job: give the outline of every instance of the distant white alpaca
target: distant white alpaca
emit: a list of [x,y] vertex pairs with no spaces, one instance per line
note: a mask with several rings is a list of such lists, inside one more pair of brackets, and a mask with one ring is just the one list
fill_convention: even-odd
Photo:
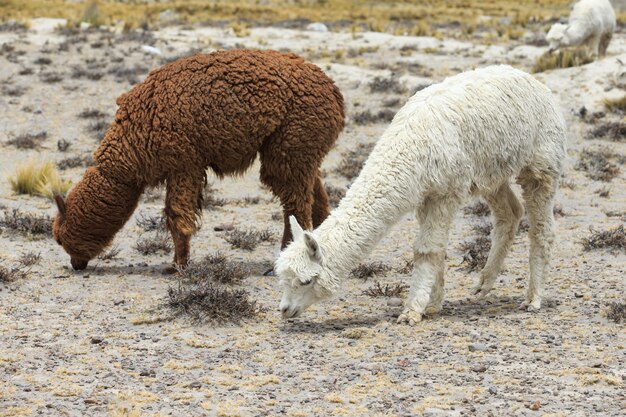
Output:
[[415,209],[419,223],[419,234],[414,243],[414,269],[410,293],[398,321],[413,324],[421,320],[423,313],[440,311],[444,293],[444,261],[449,229],[459,208],[472,195],[483,195],[491,209],[494,220],[491,251],[474,293],[484,296],[491,290],[516,232],[524,209],[510,187],[509,180],[516,176],[523,189],[530,225],[530,282],[523,307],[529,310],[540,309],[543,284],[553,241],[553,202],[565,153],[565,129],[563,117],[548,88],[526,73],[507,66],[494,66],[457,75],[418,92],[398,113],[371,153],[361,172],[339,205],[315,231],[303,231],[294,218],[290,219],[294,240],[280,255],[274,266],[284,289],[280,309],[284,318],[297,317],[310,305],[333,294],[343,280],[373,248],[386,232],[407,212]]
[[551,51],[562,47],[583,45],[588,47],[594,55],[605,55],[607,49],[612,37],[616,24],[616,20],[614,11],[609,0],[580,0],[573,8],[567,25],[559,23],[554,24],[546,36]]

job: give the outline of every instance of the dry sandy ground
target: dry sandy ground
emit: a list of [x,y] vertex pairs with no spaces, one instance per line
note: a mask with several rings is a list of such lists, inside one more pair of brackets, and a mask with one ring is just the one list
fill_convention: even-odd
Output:
[[[606,146],[625,156],[626,143],[585,139],[592,126],[577,115],[582,105],[591,113],[602,110],[602,99],[624,93],[611,85],[618,55],[626,62],[626,34],[616,34],[608,57],[590,65],[537,75],[558,95],[569,123],[568,157],[558,202],[565,213],[557,219],[558,235],[544,309],[535,314],[517,311],[527,280],[527,234],[519,233],[496,288],[486,301],[472,302],[468,293],[478,274],[463,269],[460,244],[476,235],[471,226],[482,221],[474,215],[460,213],[450,238],[444,311],[414,327],[394,324],[401,307],[363,294],[377,280],[383,284],[408,283],[411,274],[396,272],[409,259],[417,222],[408,214],[380,243],[367,262],[380,261],[395,268],[370,281],[348,278],[340,295],[307,311],[301,319],[284,322],[276,312],[280,291],[275,278],[261,275],[278,253],[278,241],[264,243],[251,253],[231,247],[213,226],[228,223],[244,229],[270,229],[278,239],[283,225],[273,217],[281,208],[259,184],[257,164],[243,178],[214,182],[215,196],[229,200],[225,206],[204,212],[204,227],[191,243],[196,260],[218,250],[250,267],[253,273],[242,285],[264,311],[238,325],[194,324],[184,318],[169,319],[163,306],[168,287],[177,283],[175,278],[160,274],[172,255],[141,256],[133,247],[143,231],[135,224],[137,215],[158,215],[162,206],[161,190],[142,201],[136,213],[114,242],[122,251],[111,261],[94,261],[87,271],[76,273],[69,269],[69,258],[52,239],[27,237],[4,230],[0,236],[0,257],[8,267],[29,250],[42,255],[28,278],[0,285],[0,416],[200,415],[275,415],[306,416],[345,415],[616,416],[626,414],[626,337],[624,327],[606,319],[603,312],[610,301],[623,300],[626,283],[626,254],[600,250],[584,252],[579,240],[592,228],[605,229],[622,224],[626,207],[626,175],[623,171],[609,183],[592,180],[574,167],[583,148]],[[52,30],[57,22],[38,19],[27,32],[0,32],[0,179],[0,205],[29,212],[55,214],[55,208],[44,198],[13,195],[7,179],[17,165],[34,156],[59,161],[71,156],[88,156],[98,144],[89,125],[95,122],[77,117],[85,108],[102,110],[108,123],[116,111],[115,98],[168,58],[197,49],[203,51],[240,46],[293,50],[316,62],[334,78],[345,95],[349,122],[324,164],[327,182],[344,189],[350,181],[334,172],[345,151],[376,140],[385,128],[385,120],[359,126],[352,118],[363,110],[398,109],[415,89],[480,65],[506,62],[528,70],[545,48],[523,44],[494,45],[369,33],[323,33],[274,28],[252,29],[246,37],[235,37],[229,28],[168,28],[147,36],[126,38],[100,31],[64,35]],[[19,150],[5,143],[18,135],[48,132],[40,150]],[[370,84],[377,75],[406,87],[371,93]],[[62,173],[76,183],[85,167],[75,167]],[[162,57],[141,50],[145,44],[159,47]],[[65,153],[56,150],[60,138],[72,143]],[[605,187],[610,191],[606,199],[597,193]],[[621,118],[610,114],[597,123]],[[244,197],[260,197],[257,204]]]

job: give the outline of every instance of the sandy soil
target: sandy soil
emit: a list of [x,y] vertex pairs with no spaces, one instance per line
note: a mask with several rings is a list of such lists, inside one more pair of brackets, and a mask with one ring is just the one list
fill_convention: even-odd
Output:
[[[535,314],[517,311],[526,285],[528,241],[525,233],[519,234],[495,290],[487,300],[473,303],[468,294],[478,274],[462,268],[461,243],[476,235],[471,226],[482,221],[474,215],[459,213],[449,241],[445,310],[415,327],[394,324],[401,309],[395,302],[362,294],[376,282],[348,278],[340,295],[307,311],[301,319],[284,322],[275,311],[281,294],[275,278],[261,276],[278,253],[278,238],[250,252],[231,248],[214,226],[230,222],[238,228],[269,229],[279,238],[283,225],[272,217],[281,210],[277,201],[259,185],[257,164],[241,179],[214,180],[215,196],[228,199],[228,205],[204,212],[204,226],[192,242],[194,259],[219,251],[248,265],[253,273],[242,285],[264,311],[238,325],[194,324],[184,318],[170,319],[163,306],[168,287],[176,284],[175,278],[160,274],[172,255],[141,256],[133,247],[144,231],[136,225],[136,216],[160,214],[163,194],[159,189],[146,198],[114,242],[122,250],[115,260],[93,262],[85,272],[72,272],[67,254],[51,239],[28,237],[3,230],[0,236],[0,264],[12,266],[24,252],[34,251],[42,256],[28,278],[0,285],[0,416],[163,415],[188,416],[332,415],[527,416],[616,416],[626,414],[626,333],[623,326],[605,319],[604,310],[611,301],[623,300],[626,286],[626,253],[601,250],[584,252],[579,239],[589,235],[589,228],[606,229],[622,224],[626,207],[626,175],[623,171],[609,183],[594,181],[574,168],[582,149],[606,146],[626,156],[626,143],[586,138],[593,126],[578,115],[583,105],[589,114],[603,110],[602,99],[623,94],[612,82],[619,56],[626,63],[626,33],[617,33],[606,58],[583,67],[553,71],[537,76],[558,95],[569,124],[568,152],[562,188],[557,198],[564,214],[557,219],[558,234],[544,308]],[[125,37],[102,31],[64,34],[54,30],[59,21],[35,20],[28,31],[0,33],[0,205],[29,212],[54,215],[55,210],[47,199],[14,195],[7,180],[17,165],[33,157],[60,161],[70,156],[88,156],[97,146],[97,137],[88,127],[95,121],[77,117],[84,109],[99,109],[109,122],[116,110],[115,98],[167,59],[196,50],[209,52],[218,48],[247,47],[287,49],[308,57],[335,79],[345,95],[349,122],[325,163],[326,182],[345,189],[350,181],[334,172],[345,151],[377,140],[387,122],[358,125],[353,118],[364,110],[398,109],[414,90],[461,71],[488,64],[506,62],[527,70],[545,49],[519,41],[504,46],[373,33],[325,33],[275,28],[251,29],[248,35],[237,38],[229,28],[168,28],[142,36]],[[411,274],[396,272],[411,255],[411,243],[417,229],[414,216],[408,215],[382,240],[367,262],[380,261],[395,268],[375,279],[384,284],[408,283]],[[48,132],[40,150],[20,150],[5,143],[20,134]],[[397,81],[399,88],[372,93],[369,85],[377,76]],[[64,176],[78,182],[85,167],[63,170]],[[58,139],[72,143],[66,152],[57,151]],[[142,45],[156,46],[163,55],[144,51]],[[609,114],[595,123],[621,119],[619,115]],[[597,194],[602,188],[610,190],[607,199]],[[244,197],[259,197],[259,203],[245,202]]]

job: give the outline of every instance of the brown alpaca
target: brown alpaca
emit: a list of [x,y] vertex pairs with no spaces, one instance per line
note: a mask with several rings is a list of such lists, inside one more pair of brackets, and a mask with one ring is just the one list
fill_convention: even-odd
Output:
[[95,166],[88,168],[83,178],[69,194],[66,201],[56,195],[59,213],[54,222],[53,235],[70,256],[73,269],[82,269],[107,246],[133,213],[145,188],[166,182],[166,209],[167,225],[175,244],[175,264],[183,268],[189,260],[189,242],[197,227],[197,221],[201,213],[202,189],[206,182],[206,169],[210,167],[218,177],[241,174],[248,169],[259,152],[261,163],[260,178],[282,202],[284,216],[284,230],[281,249],[292,239],[288,218],[293,214],[305,229],[319,225],[329,214],[328,198],[321,181],[319,167],[344,126],[343,96],[331,79],[319,68],[294,55],[270,51],[232,50],[197,55],[178,60],[152,71],[145,80],[117,99],[119,107],[114,120],[94,155]]

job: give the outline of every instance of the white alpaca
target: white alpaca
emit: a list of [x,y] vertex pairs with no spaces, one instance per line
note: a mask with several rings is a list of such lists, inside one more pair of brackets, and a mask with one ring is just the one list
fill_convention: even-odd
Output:
[[294,218],[290,218],[294,240],[280,255],[274,266],[284,290],[280,306],[283,318],[298,317],[308,306],[335,293],[343,279],[367,255],[386,232],[407,212],[415,209],[420,227],[414,246],[414,269],[410,293],[398,322],[418,323],[424,313],[440,311],[443,300],[445,251],[450,227],[457,209],[472,195],[481,195],[486,199],[494,216],[493,244],[475,292],[483,297],[491,290],[516,232],[524,209],[510,187],[509,180],[516,176],[523,189],[530,225],[530,282],[523,306],[531,310],[540,309],[542,290],[553,240],[553,202],[564,157],[565,127],[563,117],[548,88],[526,73],[507,66],[493,66],[458,75],[418,92],[398,113],[371,153],[361,172],[339,205],[315,231],[303,231]]
[[554,24],[546,36],[551,51],[562,47],[583,45],[588,47],[594,55],[605,55],[607,49],[612,37],[616,24],[616,20],[614,11],[609,0],[580,0],[573,8],[567,25],[559,23]]

